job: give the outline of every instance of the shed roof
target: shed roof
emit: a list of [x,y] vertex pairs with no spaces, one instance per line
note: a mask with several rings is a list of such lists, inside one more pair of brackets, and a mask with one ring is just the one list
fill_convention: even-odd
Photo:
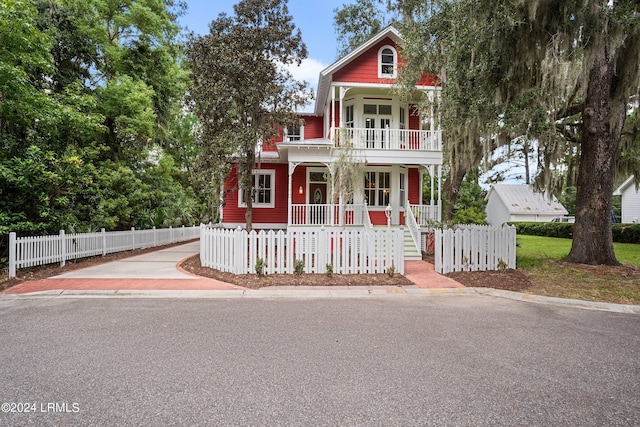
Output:
[[535,192],[530,185],[494,184],[486,198],[495,197],[501,199],[508,210],[510,214],[544,214],[567,215],[568,211],[555,198],[549,199],[543,193]]
[[[615,190],[613,194],[614,196],[618,196],[622,195],[622,194],[631,184],[635,182],[635,180],[634,175],[631,175]],[[638,191],[638,187],[636,185],[636,191]]]

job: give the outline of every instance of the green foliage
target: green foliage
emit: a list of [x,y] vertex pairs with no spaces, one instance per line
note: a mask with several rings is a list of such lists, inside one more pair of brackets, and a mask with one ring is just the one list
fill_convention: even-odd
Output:
[[333,264],[329,263],[327,263],[325,267],[325,274],[329,277],[331,277],[333,273]]
[[562,193],[558,200],[565,208],[568,212],[568,215],[572,216],[575,215],[576,190],[576,188],[572,186],[565,188]]
[[294,273],[297,275],[302,275],[304,272],[304,261],[301,259],[296,259],[294,263]]
[[535,181],[549,192],[562,186],[558,173],[573,175],[577,167],[576,219],[577,223],[575,240],[586,243],[573,245],[571,258],[574,262],[615,264],[615,257],[606,241],[597,247],[586,245],[588,239],[610,239],[609,234],[597,235],[605,226],[608,218],[600,213],[611,209],[611,196],[617,156],[622,152],[627,153],[623,158],[637,165],[637,128],[625,126],[626,113],[639,95],[640,75],[637,59],[640,55],[640,30],[638,8],[636,2],[554,1],[473,0],[449,1],[398,0],[397,7],[412,18],[403,21],[402,32],[406,40],[403,56],[405,65],[401,77],[404,88],[411,88],[424,71],[441,76],[442,90],[437,103],[445,134],[449,140],[446,154],[450,165],[449,185],[442,187],[450,200],[455,200],[456,186],[467,171],[473,169],[496,148],[518,137],[538,141],[538,169],[542,175]]
[[[297,29],[293,23],[284,0],[243,0],[234,6],[234,16],[222,14],[210,24],[210,34],[203,36],[191,35],[186,48],[187,61],[191,72],[191,82],[188,93],[200,122],[199,143],[201,148],[199,169],[202,176],[208,181],[222,181],[229,170],[231,162],[238,167],[239,185],[247,194],[251,194],[251,172],[256,162],[256,147],[258,143],[267,144],[275,134],[274,125],[285,125],[297,119],[294,113],[297,107],[306,104],[310,97],[305,83],[295,81],[283,65],[300,64],[307,54],[306,48]],[[246,221],[247,229],[251,230],[252,200],[247,197]]]
[[451,222],[458,224],[487,224],[485,210],[487,202],[485,198],[486,193],[479,185],[475,179],[465,179],[461,185],[458,196],[456,200],[454,213]]
[[395,267],[392,263],[386,270],[386,274],[390,277],[393,278],[395,274]]
[[[508,224],[516,226],[517,234],[572,239],[574,224],[570,223],[538,222],[514,222]],[[613,242],[626,243],[631,243],[635,244],[640,243],[640,224],[612,224]]]
[[183,99],[187,78],[181,63],[181,47],[175,42],[179,28],[174,20],[183,10],[183,3],[172,0],[127,0],[115,3],[108,0],[17,1],[0,1],[0,166],[0,258],[6,258],[6,232],[15,231],[23,235],[55,234],[61,229],[69,231],[91,231],[102,228],[116,229],[178,226],[196,224],[206,213],[203,197],[191,187],[197,182],[192,166],[201,152],[194,145],[194,134],[197,130],[192,117],[183,113]]
[[153,90],[140,80],[135,80],[128,76],[122,76],[107,82],[106,86],[99,88],[97,94],[100,101],[101,113],[105,116],[108,129],[108,143],[116,155],[116,160],[123,151],[123,147],[128,148],[135,153],[131,148],[138,149],[146,148],[153,135],[154,124],[156,116],[153,109]]
[[613,224],[613,242],[640,244],[640,224]]
[[263,259],[262,258],[258,258],[256,261],[255,267],[256,275],[259,277],[263,277],[264,275],[264,269],[265,263]]
[[508,224],[515,226],[517,234],[533,235],[549,237],[568,238],[572,238],[573,232],[573,223],[539,222],[512,222]]
[[337,36],[337,41],[339,46],[337,54],[341,57],[349,53],[371,37],[380,31],[387,25],[393,24],[391,22],[387,22],[390,11],[381,0],[357,0],[355,4],[343,4],[341,8],[334,10],[334,25]]

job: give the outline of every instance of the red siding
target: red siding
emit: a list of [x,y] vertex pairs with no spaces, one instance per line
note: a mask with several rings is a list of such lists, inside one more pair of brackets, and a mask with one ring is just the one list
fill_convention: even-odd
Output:
[[378,211],[369,210],[371,221],[373,225],[386,225],[387,223],[386,213],[382,210],[376,210]]
[[[306,204],[306,166],[298,166],[294,171],[292,178],[292,204]],[[303,193],[301,196],[299,193],[299,189],[301,185],[303,188]],[[305,137],[306,135],[306,128],[305,130]]]
[[[288,183],[288,164],[270,164],[261,166],[261,170],[275,170],[274,196],[275,208],[253,208],[253,224],[258,229],[260,223],[267,223],[286,224],[288,219],[287,206],[288,199],[287,195]],[[223,215],[223,223],[245,223],[245,216],[246,208],[238,207],[237,173],[234,167],[225,182],[225,189],[226,193],[224,210]]]
[[[378,54],[381,47],[387,45],[393,46],[400,56],[398,63],[400,68],[402,65],[401,48],[397,45],[389,38],[387,37],[369,49],[334,73],[333,81],[340,82],[380,83],[395,83],[396,79],[383,79],[378,77]],[[425,75],[418,84],[423,85],[434,85],[436,80],[433,76]]]
[[305,122],[304,129],[304,138],[307,139],[319,138],[323,138],[323,132],[324,122],[322,116],[302,116]]
[[420,177],[419,170],[411,167],[408,171],[408,195],[409,203],[414,204],[420,204],[421,202],[422,185],[420,181]]

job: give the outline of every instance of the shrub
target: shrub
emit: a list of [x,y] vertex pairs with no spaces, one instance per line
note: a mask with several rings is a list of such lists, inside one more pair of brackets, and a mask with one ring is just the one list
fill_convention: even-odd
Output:
[[255,265],[255,270],[258,277],[263,277],[264,275],[264,269],[265,263],[263,259],[262,258],[258,258]]
[[332,276],[333,272],[333,265],[329,263],[326,264],[326,269],[325,274],[330,277]]
[[395,273],[395,267],[393,264],[387,268],[386,272],[389,277],[393,277]]
[[[515,226],[518,234],[551,237],[566,238],[571,239],[573,236],[573,228],[574,224],[570,223],[536,222],[514,222],[509,224]],[[612,230],[614,242],[623,243],[629,243],[640,244],[640,224],[613,224]]]
[[613,224],[613,238],[614,242],[625,243],[631,243],[640,244],[640,224]]
[[294,265],[294,273],[297,275],[302,275],[304,271],[304,261],[301,259],[296,259]]

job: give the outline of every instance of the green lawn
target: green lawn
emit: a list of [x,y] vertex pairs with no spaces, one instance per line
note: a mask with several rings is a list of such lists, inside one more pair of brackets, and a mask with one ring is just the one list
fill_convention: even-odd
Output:
[[624,266],[588,266],[563,262],[570,250],[572,241],[568,239],[522,235],[517,235],[517,268],[526,271],[531,281],[531,285],[525,292],[541,295],[595,301],[640,305],[640,244],[628,244],[614,243],[614,249],[618,260]]
[[[561,261],[568,255],[572,243],[571,239],[556,238],[524,235],[517,235],[517,268],[527,269],[537,266],[548,260]],[[640,266],[640,244],[618,243],[614,243],[614,248],[618,261],[623,264]]]

